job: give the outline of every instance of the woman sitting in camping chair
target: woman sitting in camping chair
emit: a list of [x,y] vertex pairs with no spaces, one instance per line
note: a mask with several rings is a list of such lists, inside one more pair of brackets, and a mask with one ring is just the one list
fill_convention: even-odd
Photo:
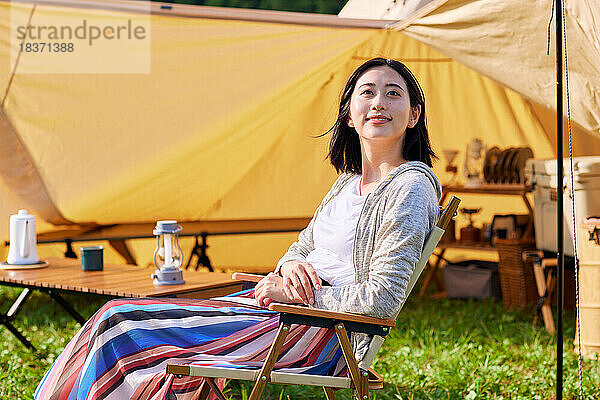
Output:
[[[172,362],[229,367],[261,367],[278,325],[278,314],[264,308],[272,302],[301,303],[328,310],[363,314],[381,318],[391,317],[406,297],[406,287],[424,244],[439,215],[440,183],[431,170],[433,154],[426,129],[424,95],[413,74],[401,62],[377,58],[365,62],[352,73],[343,90],[337,119],[333,127],[328,157],[340,175],[317,209],[311,222],[279,262],[274,272],[262,279],[254,289],[223,298],[207,300],[181,299],[131,299],[110,301],[91,317],[70,342],[40,383],[35,395],[36,399],[126,399],[164,399],[170,392],[187,399],[201,385],[202,378],[187,377],[180,379],[165,373],[165,365]],[[284,351],[274,367],[280,371],[342,375],[345,367],[333,329],[293,325],[283,346]],[[368,347],[368,337],[354,343],[358,360]]]

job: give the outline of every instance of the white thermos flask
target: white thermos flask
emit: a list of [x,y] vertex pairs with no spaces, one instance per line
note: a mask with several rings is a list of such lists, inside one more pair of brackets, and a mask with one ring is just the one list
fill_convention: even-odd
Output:
[[36,245],[37,245],[36,226],[35,217],[27,213],[27,210],[22,209],[16,214],[10,216],[10,247],[6,263],[16,265],[35,264],[39,262]]

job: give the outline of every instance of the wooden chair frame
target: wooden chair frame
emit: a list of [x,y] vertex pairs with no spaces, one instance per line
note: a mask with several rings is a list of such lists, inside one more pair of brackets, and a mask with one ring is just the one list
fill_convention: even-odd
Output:
[[[167,364],[167,372],[180,376],[192,376],[205,378],[199,390],[199,399],[206,399],[211,390],[221,400],[225,400],[225,396],[215,383],[213,378],[223,378],[254,381],[254,386],[248,400],[259,400],[267,383],[296,384],[315,386],[322,386],[327,400],[335,399],[334,389],[345,388],[354,389],[360,400],[369,400],[369,389],[378,389],[383,387],[383,378],[369,367],[391,327],[395,326],[395,320],[404,303],[400,305],[393,319],[383,319],[348,313],[335,312],[295,305],[273,303],[267,308],[280,313],[279,328],[261,369],[240,369],[174,364]],[[292,324],[299,324],[334,329],[349,371],[349,377],[337,377],[272,371],[283,344]],[[426,241],[421,255],[407,287],[407,298],[451,219],[455,216],[460,200],[453,196],[444,210],[438,222]],[[365,356],[360,363],[356,361],[349,339],[349,332],[354,332],[372,334],[373,338]],[[264,276],[238,273],[234,273],[232,278],[257,283]]]
[[557,258],[543,258],[543,251],[537,251],[523,252],[522,257],[524,261],[531,260],[533,263],[533,269],[538,295],[538,300],[536,310],[537,311],[533,321],[533,326],[536,326],[539,319],[542,318],[546,329],[553,336],[555,332],[555,328],[552,310],[552,301],[557,281]]

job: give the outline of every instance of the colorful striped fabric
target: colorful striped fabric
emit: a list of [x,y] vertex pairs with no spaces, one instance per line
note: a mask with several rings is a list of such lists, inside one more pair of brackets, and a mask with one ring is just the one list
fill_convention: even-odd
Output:
[[[261,368],[276,333],[279,316],[275,313],[255,305],[239,303],[253,298],[253,289],[223,298],[208,300],[184,299],[134,299],[112,300],[95,313],[69,343],[39,384],[35,394],[35,399],[80,400],[120,399],[172,399],[174,393],[177,399],[191,399],[202,382],[201,378],[186,377],[178,378],[165,372],[167,363],[206,365],[234,368]],[[274,369],[281,371],[314,374],[326,374],[339,376],[345,373],[345,364],[334,332],[330,329],[292,325]]]

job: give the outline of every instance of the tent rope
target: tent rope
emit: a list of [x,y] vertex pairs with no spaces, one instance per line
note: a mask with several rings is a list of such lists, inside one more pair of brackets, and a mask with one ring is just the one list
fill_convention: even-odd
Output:
[[575,264],[574,268],[575,276],[576,318],[576,330],[578,346],[578,367],[579,389],[579,399],[583,400],[583,377],[581,332],[580,325],[580,312],[579,289],[579,262],[577,246],[577,233],[574,182],[573,152],[572,145],[571,117],[568,64],[567,45],[567,30],[564,1],[562,3],[563,35],[564,48],[565,76],[566,89],[567,111],[568,134],[569,146],[570,172],[570,178],[571,186],[570,191],[572,206],[573,242]]

